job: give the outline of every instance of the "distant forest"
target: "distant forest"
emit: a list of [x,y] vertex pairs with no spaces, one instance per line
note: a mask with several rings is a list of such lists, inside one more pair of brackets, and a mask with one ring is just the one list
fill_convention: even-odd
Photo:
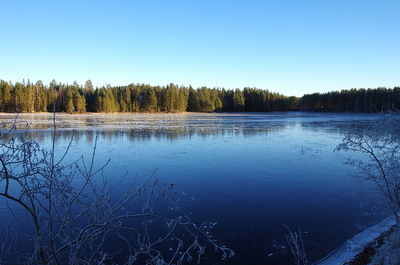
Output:
[[172,84],[165,86],[152,86],[144,84],[132,84],[125,86],[106,86],[94,88],[90,79],[83,86],[75,82],[71,85],[58,83],[53,80],[48,86],[39,81],[33,83],[29,82],[13,83],[0,80],[0,112],[52,112],[55,105],[55,111],[72,113],[95,112],[186,112],[260,112],[301,110],[310,111],[335,112],[364,112],[369,113],[400,109],[400,86],[392,89],[385,88],[367,89],[352,89],[335,92],[307,94],[301,97],[290,97],[263,89],[249,88],[230,90],[203,87],[196,89]]

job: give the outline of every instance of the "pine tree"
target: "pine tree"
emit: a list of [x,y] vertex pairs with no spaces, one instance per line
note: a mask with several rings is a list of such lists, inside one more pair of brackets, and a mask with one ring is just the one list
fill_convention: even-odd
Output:
[[238,89],[236,89],[234,93],[233,101],[234,107],[234,111],[244,111],[245,107],[245,102],[243,92]]
[[65,93],[65,99],[63,100],[65,105],[64,106],[64,111],[69,113],[73,113],[75,110],[74,101],[74,97],[73,92],[71,88],[67,88],[67,89]]
[[158,106],[157,96],[154,90],[153,89],[149,89],[148,92],[148,97],[149,101],[148,106],[148,111],[154,112],[158,111],[157,104]]
[[90,93],[92,93],[94,88],[91,80],[87,80],[85,83],[85,84],[84,88],[85,92]]
[[83,113],[81,112],[86,112],[86,104],[85,99],[83,95],[81,95],[79,91],[75,90],[74,92],[73,90],[73,102],[75,111],[78,112]]

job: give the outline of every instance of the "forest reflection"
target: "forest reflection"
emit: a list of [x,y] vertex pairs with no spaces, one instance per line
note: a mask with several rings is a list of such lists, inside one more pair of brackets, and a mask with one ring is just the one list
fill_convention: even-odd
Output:
[[[327,133],[341,137],[347,132],[359,126],[367,126],[379,116],[375,115],[351,115],[343,114],[342,115],[294,112],[286,113],[251,114],[144,114],[78,115],[56,114],[56,123],[57,141],[69,141],[73,135],[73,142],[85,141],[89,144],[93,143],[95,136],[105,140],[126,139],[132,142],[146,142],[154,139],[170,141],[181,139],[216,137],[250,137],[278,133],[286,130],[284,134],[305,132],[320,133]],[[53,114],[21,114],[17,117],[20,122],[17,125],[21,132],[25,132],[40,143],[49,143],[53,125]],[[10,114],[4,114],[0,116],[2,122],[13,123],[17,116]],[[4,135],[6,130],[2,129],[0,133]]]
[[[127,139],[132,142],[144,142],[154,140],[154,139],[171,141],[183,139],[199,138],[220,137],[220,138],[232,136],[237,137],[250,137],[278,133],[286,130],[309,131],[334,134],[338,136],[342,136],[351,128],[356,125],[335,123],[305,123],[297,122],[292,124],[284,123],[273,123],[262,126],[253,126],[249,123],[243,124],[235,124],[234,126],[224,125],[226,126],[216,125],[209,127],[202,126],[200,127],[192,126],[179,127],[170,126],[155,128],[150,127],[148,128],[93,128],[87,127],[80,129],[61,128],[56,130],[57,137],[56,138],[57,141],[65,141],[69,140],[73,137],[74,142],[84,141],[91,145],[97,135],[101,139],[110,140],[122,138]],[[49,141],[52,135],[52,129],[48,128],[44,129],[40,129],[35,126],[34,129],[24,130],[20,130],[21,133],[26,133],[31,139],[35,139],[40,143],[45,143]]]

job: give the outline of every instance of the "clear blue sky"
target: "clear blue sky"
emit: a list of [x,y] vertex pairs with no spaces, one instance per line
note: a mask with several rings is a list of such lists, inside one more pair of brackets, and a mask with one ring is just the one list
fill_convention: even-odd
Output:
[[54,78],[58,81],[71,83],[75,80],[81,83],[90,78],[95,85],[141,83],[164,85],[172,82],[185,85],[233,88],[248,86],[268,89],[290,95],[345,89],[355,87],[400,86],[400,1],[337,0],[303,1],[298,0],[254,1],[182,0],[148,1],[12,1],[0,0],[0,79],[18,81],[24,79],[50,81]]

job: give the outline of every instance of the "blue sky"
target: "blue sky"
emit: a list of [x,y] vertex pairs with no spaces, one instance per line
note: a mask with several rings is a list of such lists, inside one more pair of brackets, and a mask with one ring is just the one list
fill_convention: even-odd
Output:
[[0,79],[15,81],[20,81],[24,78],[33,81],[40,79],[47,83],[52,80],[71,83],[75,80],[81,83],[90,78],[95,85],[120,85],[132,83],[146,83],[156,85],[175,83],[185,85],[233,88],[252,87],[264,88],[290,95],[346,89],[356,87],[400,86],[400,1],[317,0],[313,1],[284,0],[276,1],[206,1],[82,1],[10,1],[0,0]]

